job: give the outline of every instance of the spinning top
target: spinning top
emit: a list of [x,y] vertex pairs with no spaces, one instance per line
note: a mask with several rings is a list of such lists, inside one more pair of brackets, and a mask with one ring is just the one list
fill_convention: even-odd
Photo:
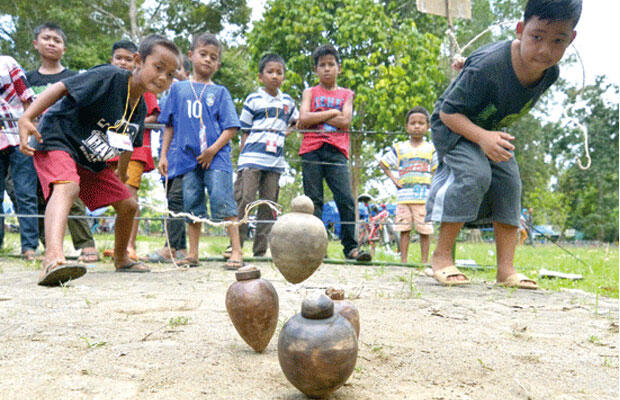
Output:
[[275,331],[278,318],[279,305],[277,293],[270,282],[260,278],[260,270],[252,266],[247,266],[239,269],[235,274],[237,281],[230,286],[226,294],[226,309],[235,328],[245,342],[257,352],[262,352],[267,346]]
[[327,246],[327,234],[321,220],[312,214],[314,207],[311,200],[306,196],[300,196],[292,200],[291,206],[292,212],[282,216],[272,225],[269,241],[273,262],[288,282],[297,283],[304,281],[319,267],[326,254]]
[[278,357],[282,370],[289,381],[298,389],[309,397],[316,398],[324,397],[344,384],[351,374],[355,366],[358,351],[356,334],[351,324],[340,315],[333,312],[334,302],[322,293],[318,296],[306,298],[303,302],[301,314],[297,314],[288,320],[280,332],[278,343]]
[[360,327],[360,323],[359,314],[357,307],[351,302],[344,299],[344,289],[328,288],[324,293],[331,298],[334,302],[334,313],[337,313],[341,315],[350,322],[354,329],[356,333],[356,337],[359,338]]

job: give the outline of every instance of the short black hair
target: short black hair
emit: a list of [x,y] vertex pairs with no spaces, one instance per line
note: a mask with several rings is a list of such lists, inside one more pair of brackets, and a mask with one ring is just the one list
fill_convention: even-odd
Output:
[[118,41],[113,44],[111,53],[113,57],[115,51],[118,49],[124,49],[132,53],[134,53],[138,51],[138,46],[137,48],[136,44],[129,40],[124,39]]
[[267,63],[272,62],[276,62],[281,64],[284,70],[285,68],[285,62],[283,58],[277,54],[273,53],[268,53],[264,55],[263,55],[259,61],[258,65],[259,73],[263,73],[265,67]]
[[214,34],[207,32],[196,34],[193,38],[191,50],[195,50],[197,46],[213,45],[218,49],[218,53],[221,59],[222,50],[222,46],[220,42]]
[[422,114],[426,117],[427,123],[430,122],[430,115],[427,109],[422,106],[416,106],[412,108],[411,108],[406,115],[405,124],[408,124],[409,118],[412,114]]
[[44,30],[50,30],[55,32],[60,35],[63,40],[65,46],[67,42],[67,38],[65,34],[61,28],[57,24],[50,22],[46,22],[42,24],[35,27],[34,32],[33,30],[34,36],[34,38],[36,41],[40,33]]
[[525,23],[533,17],[537,17],[541,20],[546,20],[551,22],[558,21],[573,21],[573,27],[576,26],[580,18],[582,10],[582,0],[528,0],[525,9],[523,18]]
[[161,35],[155,34],[151,34],[142,40],[138,48],[138,52],[142,60],[145,61],[148,56],[152,54],[153,50],[156,46],[161,46],[166,48],[176,55],[180,60],[180,51],[174,42],[168,39]]
[[318,64],[320,57],[330,55],[334,56],[338,65],[340,65],[340,57],[339,53],[335,47],[330,44],[325,45],[321,45],[315,49],[312,55],[314,62],[315,68]]

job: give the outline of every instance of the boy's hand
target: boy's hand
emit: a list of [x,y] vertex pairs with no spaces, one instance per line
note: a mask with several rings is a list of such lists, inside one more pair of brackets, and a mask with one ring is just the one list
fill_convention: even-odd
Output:
[[208,169],[211,163],[217,152],[215,151],[210,147],[209,147],[203,151],[196,159],[203,169]]
[[401,182],[400,184],[400,181],[394,177],[392,177],[392,180],[395,185],[398,189],[401,189],[403,186]]
[[162,176],[167,176],[168,174],[168,162],[166,156],[161,155],[158,165],[158,170]]
[[511,152],[515,148],[510,141],[515,140],[513,136],[507,133],[499,131],[488,131],[486,134],[482,135],[479,144],[482,149],[489,159],[496,162],[509,161],[513,156]]
[[39,143],[42,143],[42,137],[31,120],[27,118],[21,117],[18,121],[19,134],[20,138],[20,151],[24,154],[29,156],[33,156],[35,151],[33,147],[29,145],[29,136],[34,135],[36,139]]
[[121,172],[119,168],[116,168],[114,172],[121,181],[123,183],[124,183],[128,180],[128,176],[126,172],[123,174],[121,174]]

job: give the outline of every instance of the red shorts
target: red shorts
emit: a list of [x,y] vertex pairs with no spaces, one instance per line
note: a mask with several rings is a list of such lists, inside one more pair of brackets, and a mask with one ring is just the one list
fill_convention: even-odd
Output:
[[44,197],[47,200],[51,194],[53,184],[69,182],[76,182],[80,187],[79,197],[91,211],[131,197],[131,193],[110,168],[105,169],[97,174],[76,164],[67,152],[59,150],[52,151],[36,151],[34,155],[34,163],[41,185]]

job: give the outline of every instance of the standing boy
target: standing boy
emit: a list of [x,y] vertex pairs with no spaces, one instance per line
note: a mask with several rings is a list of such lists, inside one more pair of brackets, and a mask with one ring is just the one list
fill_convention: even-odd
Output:
[[[27,72],[26,76],[36,95],[40,94],[49,86],[64,79],[74,76],[78,73],[64,67],[60,62],[65,52],[67,39],[61,28],[54,23],[45,23],[35,27],[33,45],[41,57],[41,66],[36,70]],[[90,263],[98,261],[99,257],[88,221],[83,218],[71,218],[68,224],[75,250],[81,250],[80,261]],[[85,205],[78,197],[70,210],[70,216],[85,217]],[[43,213],[45,209],[45,203],[39,188],[39,212]],[[39,227],[41,240],[45,244],[43,221],[40,220]]]
[[[284,155],[284,139],[290,132],[287,127],[299,118],[299,113],[293,99],[287,94],[281,92],[280,88],[285,76],[285,61],[278,55],[269,53],[263,56],[258,63],[259,72],[258,79],[264,86],[246,98],[240,118],[241,126],[244,131],[241,143],[241,150],[238,161],[238,171],[237,178],[240,190],[237,212],[243,216],[247,205],[256,199],[257,192],[260,199],[277,202],[279,190],[279,179],[286,166]],[[272,224],[258,222],[253,245],[253,257],[264,257],[268,247],[267,238]],[[272,211],[267,205],[261,205],[256,216],[259,221],[273,220],[274,216]],[[247,234],[247,223],[239,227],[241,247]]]
[[[437,158],[433,145],[424,139],[429,127],[429,113],[424,107],[418,106],[411,109],[406,116],[406,130],[411,140],[395,144],[384,157],[379,164],[384,172],[398,188],[395,229],[400,232],[400,242],[401,262],[407,263],[411,229],[413,225],[420,236],[421,258],[421,263],[427,264],[430,244],[430,236],[433,232],[432,223],[425,222],[425,204],[433,173],[437,167]],[[397,170],[398,178],[392,174],[391,169]]]
[[359,249],[355,236],[355,207],[351,189],[351,183],[348,165],[349,139],[348,130],[352,121],[354,92],[346,88],[342,88],[337,85],[337,78],[341,70],[339,53],[332,45],[321,45],[313,52],[314,70],[319,79],[319,85],[304,90],[300,112],[298,128],[316,130],[316,132],[305,132],[299,152],[302,159],[302,166],[304,193],[314,202],[314,215],[321,219],[323,204],[323,178],[331,190],[340,215],[342,226],[341,241],[345,258],[360,261],[371,261],[371,255]]
[[[127,168],[128,179],[125,183],[133,198],[137,201],[137,195],[140,187],[142,174],[154,170],[154,163],[151,150],[151,129],[144,129],[143,145],[134,149]],[[134,60],[133,56],[137,50],[137,46],[132,42],[128,40],[123,40],[115,42],[112,48],[111,64],[132,72],[134,68]],[[143,95],[147,109],[145,123],[156,123],[160,110],[157,102],[157,98],[152,92],[145,92]],[[139,224],[139,220],[134,219],[129,240],[127,251],[132,260],[137,261],[136,240]],[[118,156],[110,160],[113,165],[118,163]],[[136,218],[140,216],[139,207],[135,216]]]
[[513,264],[520,216],[521,183],[517,164],[514,157],[513,136],[503,131],[513,121],[530,110],[538,99],[558,79],[559,71],[557,64],[576,35],[574,28],[581,14],[582,0],[529,0],[526,5],[523,21],[518,22],[516,29],[517,38],[484,46],[468,57],[462,71],[438,100],[431,121],[433,140],[438,153],[439,165],[432,182],[427,208],[427,220],[441,222],[439,241],[431,259],[435,279],[446,286],[468,283],[468,278],[453,265],[452,249],[459,231],[465,223],[476,225],[492,223],[495,232],[497,259],[497,282],[505,286],[532,289],[538,288],[536,281],[516,272]]
[[[159,93],[169,87],[179,63],[179,52],[174,43],[156,34],[144,39],[134,57],[135,68],[133,73],[108,65],[95,67],[86,72],[53,84],[40,95],[19,120],[20,148],[25,154],[34,156],[34,162],[45,197],[49,199],[45,213],[46,251],[39,285],[57,285],[71,279],[76,279],[87,272],[82,264],[67,264],[63,252],[63,239],[70,207],[78,196],[93,210],[110,204],[116,209],[114,264],[117,272],[149,272],[147,267],[128,258],[126,249],[137,204],[123,183],[127,178],[127,166],[130,161],[132,146],[141,146],[146,108],[142,95],[147,91]],[[120,152],[121,152],[117,174],[105,163]],[[43,116],[37,128],[32,121],[52,106]],[[32,147],[28,140],[31,134],[39,141]]]
[[[177,166],[179,166],[178,175],[183,174],[183,195],[185,211],[199,217],[207,217],[205,188],[209,195],[211,215],[214,220],[237,221],[237,211],[233,193],[232,168],[230,140],[241,126],[230,94],[225,87],[214,83],[211,79],[220,66],[222,46],[215,36],[209,33],[195,35],[189,55],[193,65],[193,72],[190,80],[177,82],[173,85],[160,115],[159,122],[165,124],[159,169],[165,177],[168,172],[168,152],[173,137],[178,138]],[[194,268],[199,265],[199,238],[202,222],[190,222],[188,226],[189,251],[187,256],[178,264]],[[242,266],[242,255],[237,225],[228,225],[227,230],[232,246],[232,255],[225,265],[226,269],[237,269]]]
[[[15,209],[18,214],[27,215],[33,215],[33,217],[19,217],[21,252],[24,259],[28,261],[34,260],[39,238],[37,218],[36,175],[32,159],[19,151],[19,134],[16,122],[8,120],[0,122],[0,195],[4,199],[5,183],[5,178],[10,171],[14,183],[15,199]],[[34,99],[34,93],[27,83],[25,75],[21,67],[11,56],[0,56],[0,117],[11,119],[19,118]],[[4,217],[0,217],[0,248],[2,247],[4,236]]]

